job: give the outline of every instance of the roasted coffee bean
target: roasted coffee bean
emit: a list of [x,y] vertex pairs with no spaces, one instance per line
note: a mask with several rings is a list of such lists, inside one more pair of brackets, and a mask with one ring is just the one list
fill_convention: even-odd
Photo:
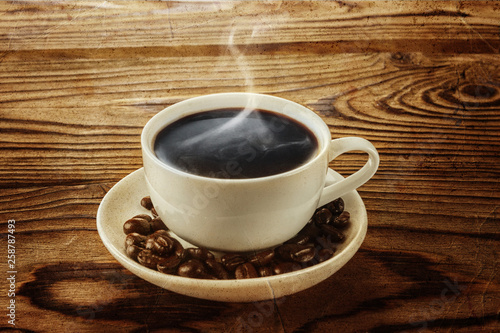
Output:
[[316,237],[315,238],[315,243],[321,248],[325,248],[335,250],[335,249],[338,244],[338,242],[334,242],[332,241],[332,237],[329,235],[321,235]]
[[276,263],[273,267],[273,273],[276,275],[283,274],[299,270],[302,268],[301,265],[295,262],[278,262],[280,263]]
[[149,236],[145,244],[145,248],[152,251],[157,255],[164,256],[173,252],[175,242],[168,234],[164,233],[160,230]]
[[350,213],[347,211],[343,211],[339,216],[334,219],[331,223],[334,227],[342,229],[346,227],[348,225],[350,218]]
[[329,209],[334,216],[339,216],[344,210],[345,204],[342,198],[339,198],[335,200],[324,206]]
[[280,246],[275,250],[281,259],[287,261],[291,261],[292,259],[292,252],[300,245],[296,244],[284,244]]
[[152,232],[154,232],[160,230],[168,230],[168,229],[164,222],[158,216],[150,221],[150,224]]
[[173,248],[174,254],[181,258],[185,258],[186,257],[185,252],[185,250],[180,242],[176,239],[172,237],[171,239],[173,240]]
[[259,277],[259,276],[255,268],[251,263],[248,262],[238,266],[235,271],[235,275],[236,279],[243,279],[254,278]]
[[175,274],[176,273],[178,268],[182,261],[182,258],[176,255],[171,255],[171,256],[164,258],[159,262],[157,264],[157,270],[163,273],[171,274]]
[[228,271],[233,272],[234,272],[237,267],[242,264],[246,261],[244,257],[242,255],[236,254],[227,254],[221,257],[221,262]]
[[154,218],[158,217],[158,214],[155,208],[153,207],[151,210],[151,212]]
[[132,218],[138,218],[143,219],[149,222],[153,219],[152,218],[150,215],[144,214],[140,214],[136,215]]
[[285,244],[278,247],[277,251],[280,256],[284,260],[289,261],[293,261],[297,262],[302,263],[308,262],[314,258],[315,250],[314,246],[310,245],[290,244]]
[[230,275],[228,271],[225,269],[223,265],[214,258],[209,258],[205,260],[205,265],[210,269],[214,276],[218,278],[219,279],[230,279]]
[[191,259],[186,262],[179,265],[177,272],[178,275],[180,276],[192,278],[211,279],[216,279],[216,277],[208,273],[206,268],[202,262],[196,259]]
[[273,249],[269,249],[257,253],[248,258],[248,262],[249,262],[256,266],[263,266],[267,265],[272,262],[273,258],[274,260],[275,253]]
[[125,222],[123,226],[123,230],[125,234],[136,233],[138,233],[142,235],[146,235],[150,234],[151,230],[149,221],[146,220],[142,218],[131,218]]
[[269,266],[265,266],[263,267],[258,267],[257,270],[260,277],[265,277],[272,276],[273,274],[273,269]]
[[153,253],[152,251],[148,249],[143,249],[137,256],[137,258],[138,262],[145,266],[156,270],[157,268],[158,263],[164,258],[158,255]]
[[330,223],[330,222],[332,219],[333,215],[329,209],[325,208],[320,208],[322,209],[317,210],[314,215],[313,217],[314,221],[317,225],[326,224]]
[[148,237],[135,232],[127,235],[125,239],[125,246],[127,247],[131,245],[133,245],[144,248],[145,247],[145,243]]
[[324,224],[326,225],[321,225],[320,229],[327,235],[330,237],[333,242],[343,242],[345,238],[344,234],[336,228],[334,226]]
[[204,248],[187,248],[186,250],[188,257],[193,259],[197,259],[201,261],[204,261],[208,259],[213,259],[214,257],[213,253],[212,253],[208,250]]
[[310,222],[303,227],[299,233],[299,235],[306,235],[310,237],[313,237],[319,234],[320,232],[320,230],[316,224],[317,223]]
[[284,243],[291,244],[298,244],[302,245],[306,244],[310,241],[311,237],[311,236],[304,233],[299,232],[299,234],[298,234],[289,240]]
[[178,275],[188,277],[196,277],[201,274],[205,272],[205,268],[203,264],[203,263],[196,259],[191,259],[186,262],[181,264],[178,268],[178,272],[177,270]]
[[145,196],[147,197],[142,198],[140,203],[141,205],[142,206],[148,210],[151,210],[153,208],[153,204],[151,200],[150,196]]
[[128,256],[132,259],[136,261],[138,260],[138,255],[144,248],[133,244],[126,246],[126,252]]
[[315,250],[314,246],[310,245],[297,245],[301,247],[295,250],[297,251],[291,252],[292,260],[296,262],[303,263],[307,262],[313,259],[315,254]]
[[335,252],[331,249],[327,248],[323,248],[318,251],[316,258],[319,263],[320,263],[329,259],[333,257],[334,253]]
[[154,234],[159,235],[163,235],[163,236],[172,238],[167,230],[158,230],[154,232]]

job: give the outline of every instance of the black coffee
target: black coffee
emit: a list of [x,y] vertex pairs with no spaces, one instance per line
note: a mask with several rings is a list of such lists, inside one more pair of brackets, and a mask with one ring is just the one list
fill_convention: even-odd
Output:
[[262,177],[289,171],[305,163],[315,155],[318,147],[317,139],[309,129],[289,117],[266,110],[254,110],[250,111],[239,108],[230,108],[207,111],[184,117],[168,125],[159,132],[155,140],[154,149],[156,156],[164,162],[186,172],[208,177],[223,178],[253,178]]

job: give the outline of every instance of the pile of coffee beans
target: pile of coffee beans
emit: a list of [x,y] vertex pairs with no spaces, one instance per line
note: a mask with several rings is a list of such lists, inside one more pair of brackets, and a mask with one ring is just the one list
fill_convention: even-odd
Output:
[[149,196],[141,199],[141,205],[152,213],[150,214],[139,214],[126,221],[123,225],[123,230],[126,235],[125,246],[127,255],[144,266],[165,273],[184,277],[206,279],[239,279],[263,277],[286,273],[302,269],[320,263],[333,257],[338,244],[343,242],[345,238],[344,231],[349,225],[350,216],[349,212],[344,210],[344,200],[340,198],[317,209],[308,224],[294,237],[276,248],[264,250],[253,253],[224,253],[217,257],[207,249],[195,247],[184,248],[178,240],[171,236],[166,225],[157,214]]

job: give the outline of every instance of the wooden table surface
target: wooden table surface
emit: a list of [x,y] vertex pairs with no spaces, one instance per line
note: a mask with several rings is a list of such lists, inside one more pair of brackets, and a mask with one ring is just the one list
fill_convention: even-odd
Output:
[[[0,327],[25,332],[373,332],[491,332],[499,329],[500,287],[498,274],[500,195],[500,2],[352,1],[240,1],[166,2],[106,1],[0,1],[0,216],[2,248]],[[346,266],[325,281],[305,291],[269,302],[245,303],[222,303],[187,297],[154,286],[128,272],[107,252],[96,230],[96,210],[107,191],[122,178],[141,167],[140,134],[145,123],[161,109],[187,98],[213,92],[252,91],[283,97],[301,103],[318,113],[330,127],[333,138],[358,135],[372,141],[381,155],[380,167],[373,179],[358,189],[368,211],[369,230],[360,250]],[[350,153],[330,165],[345,176],[364,165],[365,155]]]

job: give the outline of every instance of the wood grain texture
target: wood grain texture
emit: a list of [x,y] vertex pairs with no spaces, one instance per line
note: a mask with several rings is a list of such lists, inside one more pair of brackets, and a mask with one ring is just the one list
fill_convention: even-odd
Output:
[[[201,2],[75,1],[55,2],[13,1],[0,3],[0,217],[2,248],[7,249],[7,221],[16,219],[16,330],[28,332],[146,332],[491,332],[499,329],[500,290],[498,272],[500,184],[500,4],[494,1],[352,1],[261,1]],[[140,135],[143,126],[154,114],[173,103],[202,94],[232,91],[255,91],[287,98],[312,108],[328,123],[333,137],[362,136],[373,142],[381,156],[380,168],[375,177],[358,190],[368,210],[369,232],[360,250],[346,266],[326,281],[304,292],[267,302],[249,303],[217,303],[186,297],[158,288],[138,278],[119,265],[105,249],[96,231],[95,216],[101,199],[115,183],[141,166]],[[364,165],[365,156],[351,152],[334,161],[332,167],[346,176]],[[1,263],[0,303],[3,309],[9,303],[6,258]],[[0,328],[12,328],[3,314]]]
[[310,45],[317,42],[342,52],[358,50],[363,51],[373,43],[373,48],[396,47],[400,49],[406,46],[415,51],[415,44],[443,52],[442,46],[457,44],[457,50],[478,52],[478,48],[489,53],[498,52],[498,5],[495,1],[483,2],[479,5],[472,1],[466,2],[402,1],[396,4],[391,1],[367,1],[353,2],[331,1],[322,2],[310,1],[244,1],[184,2],[176,1],[154,2],[129,2],[95,1],[60,3],[49,6],[32,2],[21,1],[2,4],[0,13],[5,13],[1,25],[9,30],[3,37],[4,50],[34,50],[82,48],[87,49],[138,47],[179,47],[185,50],[193,50],[188,46],[214,46],[226,48],[229,42],[236,45],[293,45],[304,43]]

